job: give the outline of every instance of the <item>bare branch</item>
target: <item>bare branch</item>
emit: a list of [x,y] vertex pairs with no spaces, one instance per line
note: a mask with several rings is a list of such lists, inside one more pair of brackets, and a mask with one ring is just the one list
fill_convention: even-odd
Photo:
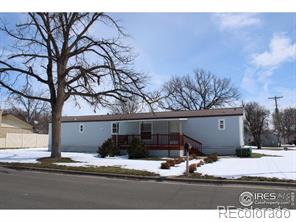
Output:
[[213,74],[206,72],[202,70],[196,70],[193,78],[189,75],[179,77],[175,77],[170,80],[163,85],[163,98],[160,105],[165,109],[172,110],[189,110],[210,109],[216,107],[222,107],[226,105],[229,105],[238,100],[239,96],[238,89],[232,86],[230,80],[225,78],[219,78]]

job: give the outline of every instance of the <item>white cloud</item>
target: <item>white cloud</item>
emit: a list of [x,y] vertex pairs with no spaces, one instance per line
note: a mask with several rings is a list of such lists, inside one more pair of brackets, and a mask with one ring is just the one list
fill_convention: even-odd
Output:
[[279,109],[284,109],[290,107],[295,107],[296,101],[296,89],[287,88],[283,87],[274,87],[272,91],[266,91],[262,90],[257,92],[254,94],[250,94],[246,95],[243,99],[245,103],[246,102],[255,101],[269,109],[271,113],[274,111],[275,105],[273,100],[267,98],[277,95],[280,96],[283,96],[283,98],[279,100],[278,107],[279,105]]
[[[274,86],[276,86],[272,80],[272,76],[274,71],[281,65],[285,62],[292,61],[296,59],[296,43],[293,43],[289,37],[282,33],[278,33],[273,35],[272,39],[270,41],[268,49],[262,53],[252,54],[250,62],[245,72],[241,83],[242,89],[251,94],[255,98],[258,94],[260,92],[270,93],[271,91],[275,92]],[[271,85],[273,85],[273,89],[269,89]],[[281,94],[281,90],[277,93]]]
[[242,89],[246,91],[248,93],[255,96],[260,92],[269,92],[270,90],[270,85],[274,83],[273,82],[270,77],[271,77],[273,73],[273,69],[269,69],[263,70],[265,69],[259,69],[252,66],[249,66],[245,71],[242,79],[241,84]]
[[214,19],[218,22],[221,29],[238,29],[246,27],[255,26],[262,24],[262,20],[259,18],[257,13],[220,13],[214,15]]
[[269,46],[269,50],[266,51],[262,53],[256,54],[253,55],[253,58],[252,63],[257,66],[260,67],[274,67],[278,66],[282,63],[288,61],[292,61],[290,60],[296,59],[296,43],[292,43],[291,39],[284,34],[275,34],[271,40]]
[[255,72],[254,69],[250,68],[247,68],[244,74],[241,85],[242,88],[247,91],[250,92],[254,91],[254,88],[255,90],[257,83],[256,85],[256,80],[254,76]]

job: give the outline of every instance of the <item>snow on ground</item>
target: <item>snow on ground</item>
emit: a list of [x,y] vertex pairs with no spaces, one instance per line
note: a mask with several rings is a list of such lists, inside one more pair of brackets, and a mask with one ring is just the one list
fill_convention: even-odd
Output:
[[[266,177],[276,177],[282,179],[292,179],[296,180],[296,149],[291,149],[287,151],[281,150],[261,150],[253,149],[253,152],[269,155],[274,155],[272,156],[267,156],[259,158],[240,158],[232,156],[230,157],[221,157],[217,162],[210,164],[206,164],[198,168],[197,167],[197,172],[205,174],[227,178],[238,178],[243,176]],[[100,158],[95,154],[85,153],[63,152],[62,157],[68,157],[75,161],[80,161],[76,163],[59,163],[60,165],[75,166],[116,166],[128,169],[133,169],[149,171],[159,174],[162,176],[173,176],[182,175],[185,170],[185,163],[182,163],[168,170],[164,170],[160,169],[160,163],[163,161],[143,160],[131,160],[126,157],[128,156],[123,156],[111,158]],[[36,158],[46,157],[50,157],[50,152],[47,151],[47,148],[33,148],[29,149],[12,149],[0,150],[0,162],[9,162],[36,163]],[[193,160],[189,163],[198,163],[199,160]]]
[[[75,161],[80,161],[76,163],[58,163],[59,165],[74,166],[116,166],[128,169],[144,170],[156,173],[162,176],[175,176],[182,175],[185,170],[185,163],[182,163],[176,166],[171,168],[170,170],[160,169],[160,164],[165,161],[141,160],[131,160],[126,157],[128,156],[122,156],[110,158],[99,158],[97,154],[67,152],[63,152],[62,155],[64,157],[68,157]],[[47,148],[32,148],[30,149],[12,149],[0,150],[0,162],[10,162],[33,163],[37,163],[36,159],[43,157],[49,157],[51,153],[47,151]],[[193,160],[189,163],[198,163],[200,160]]]
[[253,149],[253,153],[259,153],[274,156],[267,156],[259,158],[249,158],[227,157],[222,157],[216,162],[212,164],[206,164],[201,167],[197,169],[197,172],[204,174],[212,175],[227,178],[238,178],[243,176],[264,177],[274,177],[282,179],[291,179],[296,180],[296,150],[294,149],[286,151],[282,150],[261,150]]
[[38,163],[38,161],[36,161],[36,159],[50,156],[50,154],[47,150],[47,148],[31,148],[29,149],[0,149],[0,162],[4,162],[15,163],[17,162],[22,163]]

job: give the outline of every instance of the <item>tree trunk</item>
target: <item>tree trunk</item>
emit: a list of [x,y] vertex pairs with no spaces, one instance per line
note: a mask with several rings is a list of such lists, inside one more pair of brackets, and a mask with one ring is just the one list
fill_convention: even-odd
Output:
[[262,145],[261,138],[256,138],[255,141],[257,148],[257,149],[261,149],[262,147]]
[[257,145],[257,149],[261,149],[262,147],[261,143],[259,142]]
[[60,144],[61,142],[61,121],[62,111],[62,107],[56,106],[52,108],[52,136],[51,140],[52,140],[51,154],[51,158],[60,158],[61,156]]

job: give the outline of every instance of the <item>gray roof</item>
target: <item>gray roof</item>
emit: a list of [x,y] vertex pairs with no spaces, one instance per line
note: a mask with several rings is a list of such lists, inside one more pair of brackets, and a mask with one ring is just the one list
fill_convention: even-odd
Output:
[[118,114],[96,115],[74,116],[66,116],[62,117],[62,122],[83,122],[106,121],[113,121],[132,120],[136,120],[159,119],[170,119],[179,118],[200,117],[223,116],[234,116],[243,115],[243,107],[237,107],[235,108],[230,108],[212,109],[208,110],[186,111],[176,111],[156,112],[152,113],[152,112],[143,113],[123,114]]

